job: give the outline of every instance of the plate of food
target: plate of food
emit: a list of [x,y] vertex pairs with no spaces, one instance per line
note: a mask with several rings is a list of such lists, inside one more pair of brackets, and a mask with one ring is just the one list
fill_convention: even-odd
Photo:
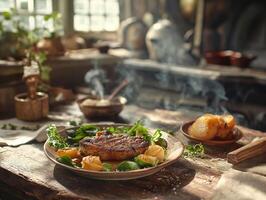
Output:
[[182,154],[184,149],[183,144],[177,139],[171,135],[159,129],[153,130],[144,127],[142,123],[137,122],[133,125],[119,124],[84,124],[80,126],[65,129],[59,132],[55,125],[50,125],[47,131],[48,138],[44,145],[44,151],[46,155],[50,160],[64,168],[83,176],[96,179],[107,180],[125,180],[134,179],[147,176],[155,173],[177,161]]
[[236,127],[236,122],[233,116],[231,115],[222,115],[204,114],[204,115],[200,117],[193,121],[188,122],[182,125],[181,128],[181,132],[184,136],[193,141],[202,143],[203,144],[220,146],[234,143],[240,139],[243,135],[241,131]]

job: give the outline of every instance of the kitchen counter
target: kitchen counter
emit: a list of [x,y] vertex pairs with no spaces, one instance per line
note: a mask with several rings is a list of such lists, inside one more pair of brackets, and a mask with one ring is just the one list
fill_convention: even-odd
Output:
[[[232,169],[232,165],[226,162],[226,153],[240,146],[241,144],[249,142],[256,137],[261,137],[266,135],[261,132],[241,127],[239,128],[245,133],[239,144],[234,145],[224,148],[206,148],[207,158],[180,158],[178,162],[155,174],[147,177],[134,180],[124,181],[103,181],[90,179],[78,176],[68,171],[57,166],[45,157],[43,150],[43,144],[35,142],[17,147],[0,147],[0,199],[95,199],[180,199],[190,200],[195,199],[209,199],[216,195],[216,191],[219,180],[223,174]],[[113,119],[112,121],[128,123],[132,123],[139,119],[144,119],[145,124],[150,127],[155,127],[173,131],[178,138],[186,144],[189,142],[182,135],[178,134],[178,129],[182,122],[193,119],[196,113],[189,112],[158,110],[148,110],[132,105],[128,105],[124,110],[118,119]],[[56,112],[74,113],[75,117],[82,116],[76,105],[59,107]],[[245,162],[240,165],[239,170],[246,171]],[[260,161],[266,160],[264,155],[264,157],[255,158]],[[261,174],[255,176],[266,177]],[[241,189],[241,183],[237,186]],[[251,171],[246,173],[257,173]],[[266,199],[266,190],[264,193]],[[253,197],[257,196],[254,193]]]

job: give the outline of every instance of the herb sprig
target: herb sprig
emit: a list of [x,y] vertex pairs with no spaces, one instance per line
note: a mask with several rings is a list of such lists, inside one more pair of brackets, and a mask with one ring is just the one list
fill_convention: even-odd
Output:
[[196,144],[194,145],[187,145],[184,151],[184,154],[182,154],[186,157],[197,157],[201,158],[204,157],[205,153],[205,150],[203,145],[201,144]]
[[48,126],[47,131],[48,141],[49,145],[59,149],[60,148],[70,147],[69,146],[69,145],[66,141],[66,139],[59,135],[58,131],[55,125],[53,124],[52,124]]

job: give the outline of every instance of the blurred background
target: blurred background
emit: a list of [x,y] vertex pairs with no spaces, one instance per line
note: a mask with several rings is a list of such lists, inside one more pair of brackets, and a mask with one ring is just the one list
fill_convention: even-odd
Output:
[[[26,90],[21,78],[25,61],[30,58],[38,61],[40,67],[42,82],[40,89],[50,94],[51,105],[57,101],[58,91],[66,90],[72,94],[81,93],[89,93],[95,89],[86,78],[85,74],[96,70],[104,91],[106,95],[126,77],[131,83],[122,93],[132,103],[149,109],[160,108],[177,111],[181,109],[197,113],[211,112],[220,113],[231,113],[236,116],[240,124],[259,129],[266,130],[266,31],[266,1],[260,0],[121,0],[0,0],[0,108],[0,114],[4,117],[14,114],[13,98],[16,93]],[[65,95],[60,103],[66,103],[71,97]]]

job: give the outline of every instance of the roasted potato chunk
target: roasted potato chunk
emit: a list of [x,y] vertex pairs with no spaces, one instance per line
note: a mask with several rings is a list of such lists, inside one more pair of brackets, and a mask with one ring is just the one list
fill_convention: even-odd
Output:
[[80,156],[78,148],[65,148],[61,149],[58,149],[56,153],[59,157],[66,156],[70,157],[71,158],[76,158]]
[[159,161],[159,162],[163,162],[165,158],[165,151],[161,146],[157,145],[150,145],[147,150],[146,150],[144,154],[150,156],[156,157]]
[[231,115],[222,115],[224,116],[220,116],[220,122],[219,127],[217,131],[217,137],[221,139],[226,139],[231,137],[232,131],[233,129],[236,124],[234,117]]
[[82,167],[83,169],[92,170],[99,171],[103,170],[103,165],[101,161],[99,156],[85,156],[87,157],[83,157],[82,162],[81,161]]
[[196,121],[189,127],[188,132],[192,137],[203,140],[210,140],[214,138],[216,136],[218,128],[219,128],[219,118],[215,115],[210,114],[206,114],[196,119]]

